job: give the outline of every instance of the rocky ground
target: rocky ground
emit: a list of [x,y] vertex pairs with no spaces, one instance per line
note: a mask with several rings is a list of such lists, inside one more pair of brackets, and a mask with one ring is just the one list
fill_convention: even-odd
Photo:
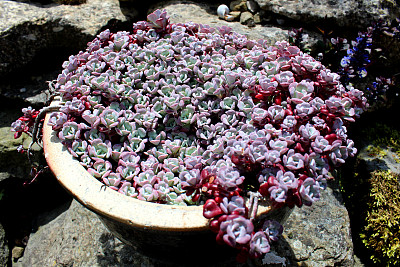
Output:
[[[280,40],[288,40],[288,29],[295,27],[304,27],[309,34],[311,47],[324,37],[315,26],[326,29],[344,29],[351,34],[364,27],[373,19],[396,17],[400,11],[388,2],[376,0],[354,0],[334,1],[320,0],[311,2],[306,0],[292,1],[287,0],[273,1],[256,0],[252,1],[226,1],[201,3],[197,1],[147,1],[146,5],[138,5],[133,1],[101,0],[89,0],[78,5],[66,5],[50,1],[12,1],[0,0],[0,191],[0,266],[164,266],[164,264],[141,254],[112,236],[95,215],[70,198],[50,174],[43,175],[39,181],[26,187],[22,184],[29,176],[29,165],[25,157],[17,152],[17,145],[30,142],[28,136],[14,141],[9,125],[19,117],[21,108],[30,105],[40,108],[46,100],[47,81],[55,79],[60,71],[62,62],[70,56],[85,48],[85,44],[103,29],[120,30],[129,30],[133,21],[145,19],[147,12],[157,8],[166,8],[172,22],[192,21],[213,26],[226,25],[253,39],[266,39],[272,44]],[[287,221],[283,236],[263,261],[251,262],[241,266],[358,266],[363,265],[354,254],[349,215],[344,205],[337,185],[333,183],[324,193],[321,201],[312,206],[294,210]],[[216,12],[217,6],[223,3],[236,12],[237,21],[231,22],[219,19]],[[182,266],[193,266],[193,263],[182,264]]]

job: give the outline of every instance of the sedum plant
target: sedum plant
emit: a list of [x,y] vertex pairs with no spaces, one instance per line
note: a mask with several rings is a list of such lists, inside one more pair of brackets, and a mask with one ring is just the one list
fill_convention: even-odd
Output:
[[[265,40],[253,41],[224,27],[216,29],[195,23],[171,24],[165,11],[156,10],[148,19],[134,24],[132,33],[103,31],[88,45],[87,49],[69,58],[55,84],[55,88],[61,97],[60,110],[51,114],[49,123],[73,156],[96,178],[112,189],[131,197],[158,203],[178,205],[203,205],[204,215],[210,222],[210,227],[217,235],[217,242],[239,249],[239,261],[249,257],[259,257],[269,251],[270,245],[282,231],[282,226],[273,221],[258,222],[245,204],[245,197],[250,196],[251,203],[256,207],[259,198],[268,202],[275,208],[311,205],[320,198],[320,190],[325,187],[331,169],[337,167],[356,152],[353,141],[347,138],[346,125],[354,121],[366,108],[366,100],[360,90],[340,84],[339,75],[328,70],[318,61],[285,42],[279,42],[270,47]],[[12,124],[17,136],[30,130],[37,111],[25,109],[24,116]]]

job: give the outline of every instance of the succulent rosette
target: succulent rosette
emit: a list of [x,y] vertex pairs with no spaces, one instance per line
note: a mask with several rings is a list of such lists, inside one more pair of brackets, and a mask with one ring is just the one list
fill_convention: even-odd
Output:
[[[346,127],[366,109],[366,101],[362,92],[352,87],[345,88],[339,81],[339,76],[327,69],[315,59],[286,42],[279,42],[269,47],[267,40],[253,41],[224,27],[216,29],[195,23],[171,24],[165,11],[158,10],[148,16],[148,21],[134,23],[132,33],[103,31],[82,51],[65,62],[55,85],[62,98],[62,108],[51,116],[50,124],[71,152],[93,176],[120,193],[143,200],[160,203],[181,205],[204,204],[204,217],[211,219],[210,228],[218,234],[216,239],[256,258],[269,251],[269,243],[277,238],[254,221],[244,204],[244,196],[251,189],[258,191],[261,197],[274,207],[310,205],[318,199],[332,168],[337,167],[356,152],[352,141],[347,138]],[[29,126],[23,120],[14,125],[18,134]],[[32,112],[24,112],[27,119]]]

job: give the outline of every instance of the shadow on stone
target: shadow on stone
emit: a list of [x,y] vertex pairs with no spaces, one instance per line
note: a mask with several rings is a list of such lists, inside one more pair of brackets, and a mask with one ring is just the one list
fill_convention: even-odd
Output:
[[[97,261],[100,267],[105,267],[112,266],[116,265],[121,266],[133,265],[135,262],[134,258],[137,258],[137,252],[131,247],[127,245],[121,243],[110,233],[104,233],[99,237],[99,242],[101,245],[102,252],[97,255]],[[118,248],[122,246],[122,248]]]

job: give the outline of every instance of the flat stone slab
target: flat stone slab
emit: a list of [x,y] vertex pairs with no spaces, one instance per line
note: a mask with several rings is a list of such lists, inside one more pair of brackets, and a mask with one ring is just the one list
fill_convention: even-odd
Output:
[[[65,5],[53,4],[44,6],[14,1],[0,0],[0,76],[4,75],[27,64],[41,51],[48,48],[77,48],[85,46],[88,41],[92,40],[97,33],[111,21],[126,21],[127,17],[122,12],[118,0],[87,0],[86,3],[78,5]],[[131,16],[135,14],[136,10],[131,10]]]
[[367,27],[375,20],[381,19],[390,20],[399,15],[399,4],[392,4],[391,1],[369,0],[315,0],[311,1],[307,0],[254,0],[263,10],[298,21],[304,24],[314,24],[328,21],[332,22],[338,26],[354,28],[357,27]]
[[154,7],[154,9],[165,9],[170,17],[171,22],[176,23],[183,23],[190,22],[209,25],[214,28],[225,26],[232,28],[233,31],[244,35],[248,38],[254,40],[263,39],[267,40],[270,45],[275,44],[276,41],[288,40],[288,31],[277,27],[257,25],[251,28],[238,22],[229,22],[219,19],[216,12],[217,6],[201,4],[200,3],[190,2],[173,1],[159,4]]
[[[76,201],[71,202],[48,214],[44,214],[37,222],[37,230],[31,235],[23,257],[13,265],[17,267],[40,266],[144,266],[153,267],[167,264],[140,254],[133,248],[124,244],[113,236],[105,227],[95,214],[86,209]],[[346,210],[334,196],[332,190],[328,188],[322,195],[322,199],[311,207],[295,208],[288,218],[283,235],[278,242],[273,245],[270,253],[264,258],[251,263],[243,264],[236,263],[233,258],[230,263],[209,266],[251,266],[255,264],[261,266],[291,266],[299,264],[306,264],[306,266],[353,266],[353,247],[350,233],[349,218]],[[192,262],[173,266],[194,266]]]

